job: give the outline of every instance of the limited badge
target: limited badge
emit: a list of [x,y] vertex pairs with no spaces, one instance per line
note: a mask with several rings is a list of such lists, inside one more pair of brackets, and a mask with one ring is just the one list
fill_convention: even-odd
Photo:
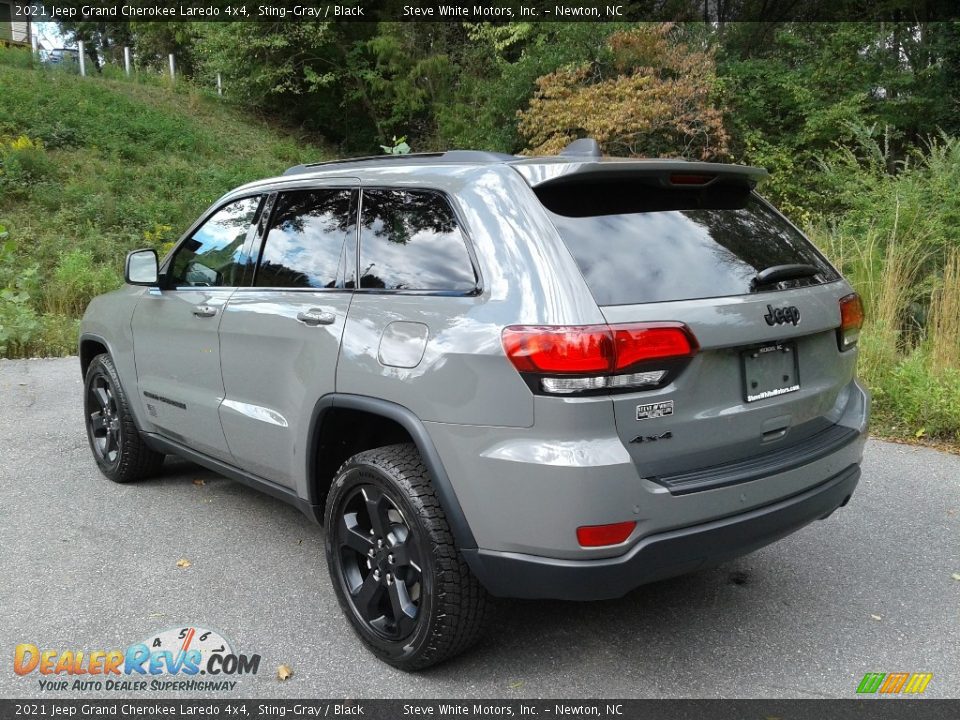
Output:
[[638,405],[636,409],[636,420],[641,420],[654,419],[666,416],[671,416],[674,412],[674,404],[673,400],[666,401],[650,404]]

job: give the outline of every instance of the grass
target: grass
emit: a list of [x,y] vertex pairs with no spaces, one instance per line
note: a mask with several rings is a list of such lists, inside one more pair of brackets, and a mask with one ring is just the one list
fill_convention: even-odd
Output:
[[218,196],[246,181],[277,174],[292,164],[321,159],[328,153],[215,97],[182,84],[172,87],[153,76],[137,81],[104,77],[85,77],[41,66],[22,50],[0,50],[0,356],[58,355],[75,351],[77,321],[91,297],[120,285],[123,255],[132,248],[150,246],[163,250]]
[[838,170],[845,177],[853,177],[857,170],[855,195],[844,215],[811,231],[812,236],[862,295],[867,312],[860,342],[859,372],[874,394],[873,430],[878,434],[896,439],[960,446],[960,239],[956,221],[960,214],[960,199],[955,191],[946,191],[960,182],[960,139],[940,138],[891,175],[884,170],[871,173],[859,161]]

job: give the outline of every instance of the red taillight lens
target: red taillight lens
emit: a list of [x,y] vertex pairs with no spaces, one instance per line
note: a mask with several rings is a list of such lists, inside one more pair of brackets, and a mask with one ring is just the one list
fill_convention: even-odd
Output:
[[502,339],[506,353],[517,369],[522,372],[561,374],[603,372],[609,371],[614,353],[612,332],[605,326],[511,326],[504,329]]
[[679,323],[652,323],[627,326],[613,326],[616,351],[616,370],[623,370],[644,361],[667,358],[689,357],[696,353],[699,346],[687,327]]
[[582,326],[508,326],[502,333],[503,346],[508,357],[519,371],[550,374],[614,373],[622,371],[649,360],[689,357],[696,353],[698,345],[692,333],[681,323],[660,322],[610,326],[604,325]]
[[625,541],[633,531],[637,524],[634,520],[614,524],[591,526],[583,526],[576,529],[578,543],[584,547],[594,547],[616,545]]
[[841,351],[856,345],[864,320],[864,311],[860,296],[856,292],[839,299],[841,322],[838,336]]

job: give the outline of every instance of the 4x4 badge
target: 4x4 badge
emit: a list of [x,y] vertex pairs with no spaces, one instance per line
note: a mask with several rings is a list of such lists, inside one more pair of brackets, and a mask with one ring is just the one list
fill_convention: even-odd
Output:
[[672,400],[655,403],[636,406],[636,418],[638,421],[658,418],[672,415],[674,411],[674,403]]
[[639,435],[630,441],[632,443],[636,443],[653,442],[661,440],[672,439],[672,431],[667,431],[661,434],[647,435]]

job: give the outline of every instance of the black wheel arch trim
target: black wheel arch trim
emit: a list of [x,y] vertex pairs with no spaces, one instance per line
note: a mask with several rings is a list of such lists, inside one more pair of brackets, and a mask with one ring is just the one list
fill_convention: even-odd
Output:
[[82,359],[82,349],[85,342],[91,341],[103,346],[107,350],[107,354],[114,358],[114,354],[110,344],[106,339],[99,335],[92,333],[83,333],[79,336],[77,345],[79,358],[81,363],[81,374],[83,379],[85,379],[85,374],[83,370]]
[[[93,333],[82,333],[78,340],[78,352],[80,356],[82,381],[85,381],[85,374],[82,362],[82,347],[85,341],[93,341],[103,346],[106,350],[106,354],[116,363],[115,356],[111,343],[101,336]],[[126,388],[122,383],[122,379],[118,370],[117,374],[118,378],[121,382],[121,390],[127,395],[130,414],[134,425],[141,434],[144,432],[144,427],[138,414],[139,408],[139,404],[131,401],[131,396],[126,392]],[[134,386],[138,387],[135,381]]]
[[477,544],[437,450],[419,417],[405,406],[385,400],[362,395],[343,393],[334,393],[323,396],[317,403],[311,417],[309,432],[310,443],[306,458],[306,477],[309,481],[307,502],[315,508],[320,502],[316,472],[318,446],[323,418],[333,408],[351,409],[378,415],[395,422],[405,429],[415,444],[428,471],[454,537],[460,549],[475,549]]

